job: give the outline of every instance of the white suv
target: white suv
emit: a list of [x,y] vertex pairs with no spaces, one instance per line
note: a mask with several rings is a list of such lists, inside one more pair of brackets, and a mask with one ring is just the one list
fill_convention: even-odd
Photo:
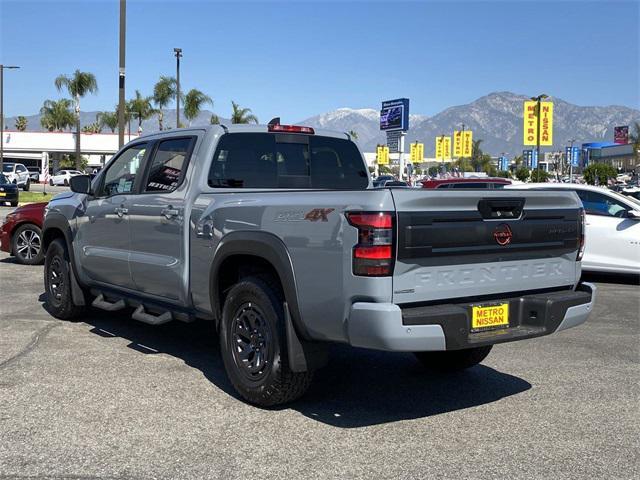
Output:
[[10,182],[16,184],[20,187],[25,191],[28,191],[30,187],[30,177],[29,172],[23,164],[19,163],[11,163],[3,162],[2,172],[9,181]]
[[70,182],[71,177],[84,174],[82,172],[75,170],[60,170],[54,175],[50,178],[50,185],[63,185],[68,186]]

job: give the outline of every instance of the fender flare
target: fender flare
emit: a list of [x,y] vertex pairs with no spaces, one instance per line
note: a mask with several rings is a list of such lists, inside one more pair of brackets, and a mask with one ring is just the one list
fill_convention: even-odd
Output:
[[73,303],[78,306],[83,306],[87,304],[83,290],[78,281],[77,267],[76,266],[72,240],[73,236],[67,218],[60,213],[50,212],[46,216],[42,228],[42,247],[45,254],[48,247],[53,239],[58,237],[58,235],[51,235],[52,230],[59,230],[63,235],[69,256],[69,260],[71,265],[71,290]]
[[214,255],[210,273],[210,296],[212,309],[214,316],[218,321],[221,317],[222,309],[219,299],[219,293],[218,273],[224,261],[234,255],[249,255],[259,257],[271,264],[278,275],[290,313],[292,321],[298,334],[305,340],[310,340],[308,332],[303,323],[299,307],[295,277],[292,262],[288,251],[284,243],[276,235],[261,231],[236,231],[225,235],[219,243]]

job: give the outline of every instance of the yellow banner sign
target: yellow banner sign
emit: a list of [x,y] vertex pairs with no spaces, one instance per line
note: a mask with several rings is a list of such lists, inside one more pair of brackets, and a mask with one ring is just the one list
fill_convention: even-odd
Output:
[[389,163],[389,148],[386,146],[378,146],[377,149],[377,164],[380,165],[388,165]]
[[461,158],[463,153],[462,146],[462,131],[454,131],[453,142],[453,156],[457,158]]
[[435,158],[438,160],[451,160],[451,136],[437,136],[436,139],[436,152]]
[[523,126],[523,145],[536,145],[537,137],[537,122],[536,101],[524,101]]
[[540,123],[540,145],[549,146],[553,144],[553,102],[541,102]]
[[473,135],[471,130],[467,130],[463,132],[462,141],[462,153],[461,157],[466,158],[472,158],[473,139]]
[[424,158],[424,144],[416,142],[410,145],[410,159],[412,163],[419,163],[423,162]]

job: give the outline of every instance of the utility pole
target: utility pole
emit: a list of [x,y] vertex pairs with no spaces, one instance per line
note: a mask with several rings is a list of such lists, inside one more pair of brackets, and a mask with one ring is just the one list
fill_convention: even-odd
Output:
[[0,172],[2,172],[3,166],[3,157],[4,153],[3,149],[4,137],[4,121],[3,98],[3,75],[4,69],[17,69],[21,67],[17,66],[12,66],[4,65],[0,64]]
[[119,91],[118,114],[118,144],[120,149],[124,144],[125,116],[125,57],[126,35],[126,0],[120,0],[119,38]]
[[541,161],[540,150],[541,121],[541,101],[549,96],[545,94],[541,94],[536,97],[531,97],[531,101],[536,101],[536,107],[537,129],[536,143],[537,157],[537,177],[538,183],[540,180],[540,165]]
[[182,48],[174,48],[176,59],[176,128],[180,128],[180,59],[182,56]]

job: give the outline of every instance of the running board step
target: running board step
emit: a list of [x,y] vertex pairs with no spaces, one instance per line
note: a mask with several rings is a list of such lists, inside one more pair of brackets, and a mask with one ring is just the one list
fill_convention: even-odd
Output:
[[123,309],[126,305],[123,299],[119,299],[118,301],[114,302],[110,302],[105,299],[103,294],[99,294],[92,303],[92,306],[103,310],[110,311],[115,311]]
[[166,323],[173,319],[171,312],[167,311],[159,315],[156,315],[146,312],[143,305],[139,305],[133,313],[132,318],[139,321],[149,324],[154,325],[158,325]]

